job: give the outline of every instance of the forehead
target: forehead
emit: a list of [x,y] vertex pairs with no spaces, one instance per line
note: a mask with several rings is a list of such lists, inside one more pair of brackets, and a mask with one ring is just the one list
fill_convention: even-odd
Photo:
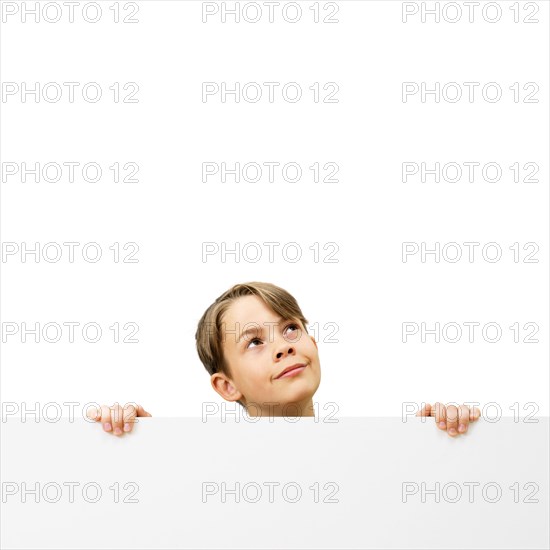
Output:
[[256,323],[260,324],[265,321],[275,321],[280,317],[275,313],[258,297],[253,295],[236,298],[223,316],[222,321],[230,327],[238,323],[242,326],[248,323]]

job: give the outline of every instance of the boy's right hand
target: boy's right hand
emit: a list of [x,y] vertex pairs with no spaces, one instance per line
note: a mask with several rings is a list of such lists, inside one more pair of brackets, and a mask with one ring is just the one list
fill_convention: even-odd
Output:
[[118,436],[122,435],[125,432],[131,432],[135,421],[136,417],[152,417],[152,415],[143,409],[141,405],[131,402],[122,407],[117,402],[111,407],[106,405],[102,405],[99,411],[94,407],[90,407],[87,411],[88,418],[101,422],[104,430]]

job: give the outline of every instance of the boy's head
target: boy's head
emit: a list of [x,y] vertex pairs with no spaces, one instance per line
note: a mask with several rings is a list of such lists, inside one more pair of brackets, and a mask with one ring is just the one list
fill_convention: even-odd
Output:
[[[316,341],[307,332],[307,321],[296,301],[287,291],[270,283],[252,282],[235,285],[216,299],[214,303],[206,310],[199,322],[196,334],[197,351],[201,360],[211,377],[211,383],[216,392],[228,401],[236,401],[246,408],[251,416],[268,415],[279,416],[285,412],[290,416],[312,415],[312,397],[320,383],[320,364]],[[306,364],[305,368],[296,370],[292,376],[279,377],[284,370],[298,364]]]

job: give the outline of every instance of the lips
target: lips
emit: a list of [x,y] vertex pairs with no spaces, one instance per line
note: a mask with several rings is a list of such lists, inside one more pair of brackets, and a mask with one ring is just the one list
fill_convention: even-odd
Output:
[[282,371],[279,374],[275,379],[278,379],[284,376],[285,374],[298,369],[303,370],[303,368],[307,366],[307,364],[305,363],[299,363],[294,365],[293,365],[286,368]]

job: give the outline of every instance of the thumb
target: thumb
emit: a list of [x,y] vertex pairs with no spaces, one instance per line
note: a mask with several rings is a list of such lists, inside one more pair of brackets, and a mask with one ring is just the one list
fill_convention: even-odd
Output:
[[86,410],[86,417],[90,420],[94,420],[97,422],[101,421],[101,409],[99,406],[93,405],[94,406],[89,406]]
[[426,417],[433,416],[432,412],[432,408],[431,404],[427,403],[429,404],[425,404],[419,412],[417,412],[415,416]]

